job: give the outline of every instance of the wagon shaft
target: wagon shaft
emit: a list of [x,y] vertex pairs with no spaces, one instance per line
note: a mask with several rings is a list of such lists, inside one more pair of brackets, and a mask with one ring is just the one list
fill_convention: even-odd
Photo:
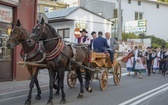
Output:
[[46,69],[47,65],[45,64],[41,64],[30,62],[18,62],[19,65],[31,66],[40,67],[45,67]]

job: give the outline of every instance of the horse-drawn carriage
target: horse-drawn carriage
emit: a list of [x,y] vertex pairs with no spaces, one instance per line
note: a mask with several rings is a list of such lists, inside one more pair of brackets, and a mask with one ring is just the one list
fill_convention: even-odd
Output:
[[[82,98],[84,93],[83,86],[83,81],[81,73],[82,71],[85,72],[85,78],[86,80],[85,87],[88,92],[91,92],[92,90],[90,86],[90,81],[94,79],[98,79],[100,82],[100,88],[101,90],[105,90],[107,88],[108,76],[109,73],[113,74],[113,77],[115,85],[119,85],[119,84],[121,77],[121,67],[117,59],[117,54],[115,54],[114,58],[114,62],[112,65],[108,55],[107,54],[101,53],[92,52],[91,55],[89,49],[85,47],[80,47],[75,48],[76,54],[75,58],[74,55],[73,57],[74,53],[72,48],[70,45],[66,44],[64,40],[58,35],[53,27],[45,23],[43,19],[42,19],[41,23],[37,24],[33,30],[32,34],[31,35],[21,26],[20,21],[18,21],[12,32],[12,34],[9,39],[8,42],[7,47],[12,48],[18,44],[21,43],[23,47],[23,50],[28,51],[21,54],[21,55],[24,61],[28,61],[30,62],[19,63],[22,65],[27,65],[27,67],[32,77],[30,84],[30,88],[28,97],[25,103],[25,105],[30,105],[31,101],[31,93],[35,83],[36,85],[38,90],[37,99],[41,99],[41,95],[40,97],[41,91],[38,82],[37,76],[40,68],[47,68],[49,72],[49,80],[50,78],[49,84],[50,90],[48,103],[52,104],[53,94],[53,88],[54,82],[53,84],[54,78],[58,76],[58,93],[61,88],[62,98],[60,102],[61,103],[66,103],[64,88],[64,73],[67,68],[72,66],[76,69],[69,70],[69,72],[67,78],[68,84],[71,88],[75,85],[77,77],[78,77],[80,84],[80,92],[78,96],[78,98]],[[89,58],[88,54],[89,56],[90,54],[92,58],[90,62],[88,62]],[[40,42],[43,42],[43,47],[40,47]],[[28,41],[27,38],[31,38]],[[44,42],[49,42],[50,40],[50,43],[46,43]],[[42,62],[45,61],[44,63]]]
[[[109,54],[102,53],[92,52],[91,55],[92,59],[91,60],[91,65],[92,69],[94,69],[92,73],[92,80],[95,79],[99,80],[100,84],[100,88],[101,90],[105,90],[107,88],[108,80],[108,75],[111,74],[113,75],[113,79],[114,83],[116,86],[120,84],[119,83],[121,79],[121,67],[117,59],[117,53],[114,54],[114,63],[112,64],[108,55]],[[75,71],[72,70],[68,72],[67,77],[67,82],[68,86],[72,88],[73,87],[75,86],[76,82],[77,76]],[[84,72],[84,69],[81,69],[81,72]]]

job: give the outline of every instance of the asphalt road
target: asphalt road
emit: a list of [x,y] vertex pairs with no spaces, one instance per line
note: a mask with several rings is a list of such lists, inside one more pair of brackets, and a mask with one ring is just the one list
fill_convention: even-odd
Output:
[[[115,86],[112,78],[109,78],[108,84],[108,88],[104,91],[101,91],[99,87],[99,82],[94,80],[91,84],[93,91],[92,93],[88,93],[85,89],[84,97],[82,99],[78,99],[77,96],[79,93],[79,84],[76,85],[75,88],[69,88],[66,84],[65,86],[65,90],[67,102],[66,105],[168,105],[168,74],[164,77],[159,74],[154,74],[149,77],[148,78],[147,74],[143,74],[143,79],[139,79],[138,77],[128,76],[123,76],[119,86]],[[23,96],[11,98],[11,99],[4,100],[0,100],[0,105],[24,105],[27,95],[23,95]],[[32,100],[32,105],[46,105],[48,98],[49,93],[48,90],[42,92],[42,98],[39,102],[39,100],[35,100],[35,94],[33,95]],[[59,101],[61,100],[61,95],[57,95],[59,96],[54,96],[54,100],[53,98],[54,105],[59,105]]]

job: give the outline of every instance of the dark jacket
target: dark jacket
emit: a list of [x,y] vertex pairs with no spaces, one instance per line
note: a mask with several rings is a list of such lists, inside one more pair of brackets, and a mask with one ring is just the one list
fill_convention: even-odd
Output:
[[94,41],[93,46],[95,51],[100,52],[105,52],[105,48],[110,48],[110,46],[108,44],[106,39],[101,36],[97,37]]

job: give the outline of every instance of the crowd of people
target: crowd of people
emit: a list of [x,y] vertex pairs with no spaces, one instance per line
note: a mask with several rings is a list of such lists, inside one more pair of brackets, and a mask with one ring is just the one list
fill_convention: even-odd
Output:
[[[168,51],[164,45],[160,48],[162,49],[155,47],[156,48],[151,47],[147,47],[145,52],[144,50],[144,52],[139,49],[138,46],[136,46],[132,49],[128,49],[126,54],[125,56],[129,55],[131,52],[133,56],[129,57],[129,59],[127,59],[126,66],[128,72],[128,76],[130,76],[130,72],[134,72],[134,76],[135,78],[138,74],[140,79],[142,79],[142,73],[148,72],[147,73],[149,77],[152,73],[155,74],[157,70],[158,72],[158,73],[163,75],[164,77],[168,68]],[[92,34],[92,39],[87,35],[88,33],[85,28],[81,31],[81,37],[78,38],[78,43],[81,44],[88,44],[90,49],[97,52],[109,53],[111,62],[113,63],[115,50],[118,45],[118,44],[115,38],[112,37],[109,32],[104,33],[105,37],[105,38],[103,37],[103,32],[101,31],[98,32],[98,36],[97,33],[94,31],[92,31],[91,36]]]
[[155,74],[158,70],[158,73],[163,75],[164,77],[168,68],[168,48],[167,50],[165,46],[160,47],[162,48],[161,49],[156,47],[155,48],[151,47],[147,47],[145,52],[140,51],[136,45],[134,48],[135,49],[130,49],[128,50],[126,55],[124,56],[128,56],[128,54],[133,53],[133,56],[128,59],[126,63],[126,67],[128,72],[128,76],[130,76],[130,72],[134,72],[134,77],[139,74],[139,78],[142,79],[142,75],[141,74],[145,72],[147,72],[147,73],[149,77],[152,73]]

